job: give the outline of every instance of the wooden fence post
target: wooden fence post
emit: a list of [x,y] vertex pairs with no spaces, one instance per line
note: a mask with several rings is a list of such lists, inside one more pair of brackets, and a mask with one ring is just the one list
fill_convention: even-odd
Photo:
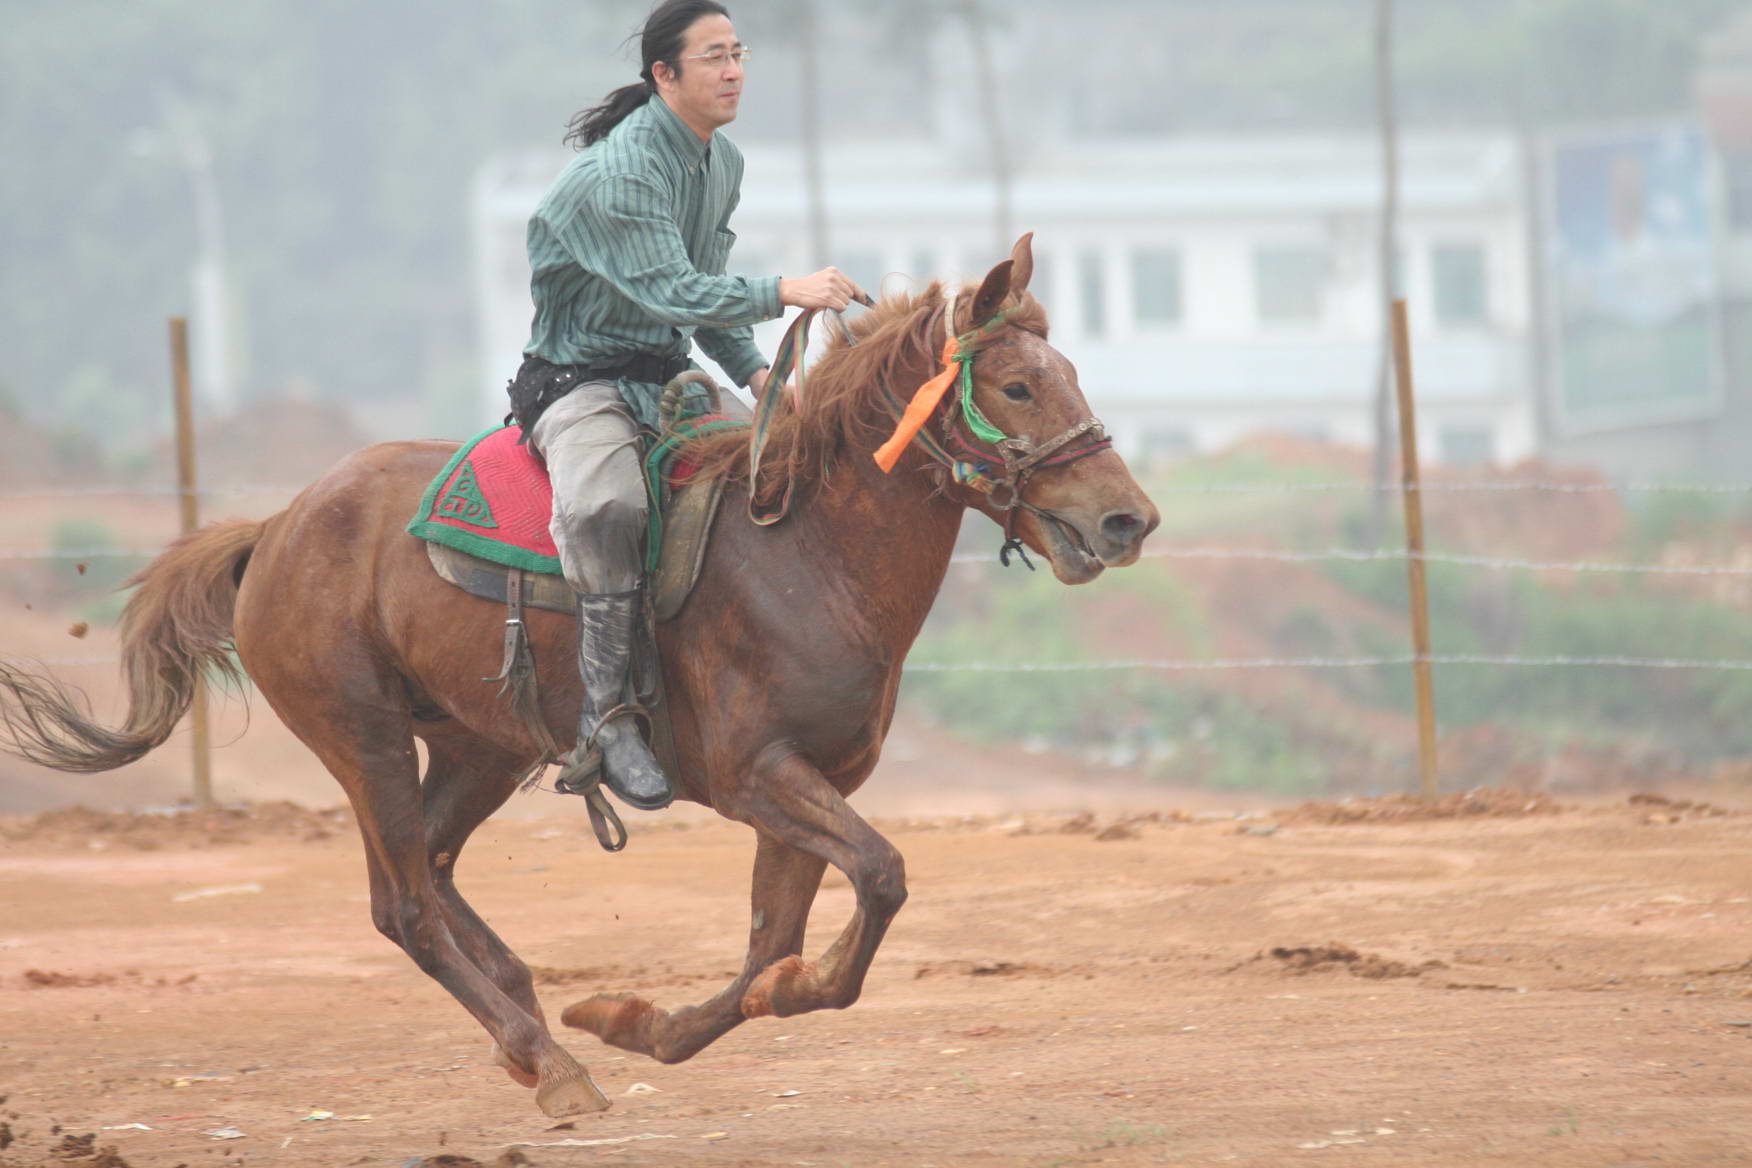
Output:
[[[186,318],[176,317],[169,321],[170,331],[177,452],[177,474],[182,534],[192,533],[198,523],[194,427],[189,365],[188,323]],[[197,808],[210,808],[214,803],[211,781],[207,688],[204,674],[195,676],[191,712],[193,780],[192,801]]]
[[1414,676],[1418,711],[1420,791],[1424,800],[1433,801],[1437,795],[1437,756],[1427,592],[1420,472],[1417,443],[1410,341],[1405,299],[1395,298],[1392,304],[1392,334],[1401,444],[1401,485],[1407,541],[1409,588],[1414,650]]

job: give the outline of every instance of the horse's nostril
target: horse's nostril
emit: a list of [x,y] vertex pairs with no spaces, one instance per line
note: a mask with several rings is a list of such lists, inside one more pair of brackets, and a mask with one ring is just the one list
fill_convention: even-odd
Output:
[[1101,519],[1100,526],[1103,535],[1112,540],[1123,544],[1131,542],[1141,537],[1145,526],[1143,519],[1133,513],[1117,511],[1108,514]]

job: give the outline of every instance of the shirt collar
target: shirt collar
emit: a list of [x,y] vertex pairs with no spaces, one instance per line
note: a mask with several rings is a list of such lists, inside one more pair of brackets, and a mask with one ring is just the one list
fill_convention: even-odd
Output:
[[652,94],[646,105],[652,109],[652,116],[663,139],[673,147],[688,167],[709,159],[709,144],[701,141],[698,137],[665,102],[660,95]]

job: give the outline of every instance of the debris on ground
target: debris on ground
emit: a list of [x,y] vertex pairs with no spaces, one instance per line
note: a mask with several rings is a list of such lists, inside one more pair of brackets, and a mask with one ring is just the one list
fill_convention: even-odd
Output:
[[1480,787],[1464,792],[1451,793],[1431,801],[1405,794],[1331,802],[1308,802],[1278,817],[1280,823],[1296,824],[1339,825],[1358,823],[1392,823],[1477,817],[1500,818],[1559,814],[1565,809],[1546,794],[1507,788]]
[[209,887],[176,894],[170,898],[173,903],[184,903],[196,900],[223,896],[261,893],[265,889],[258,883],[240,884]]
[[1629,796],[1628,801],[1629,806],[1645,809],[1641,821],[1648,824],[1668,824],[1681,822],[1688,818],[1710,818],[1731,816],[1733,812],[1706,802],[1681,799],[1672,799],[1655,793],[1636,793]]
[[47,1154],[49,1162],[66,1164],[76,1168],[131,1168],[114,1145],[97,1145],[95,1132],[82,1135],[64,1134],[59,1144],[49,1150]]
[[915,969],[915,979],[949,975],[976,977],[1052,976],[1055,971],[1037,964],[1005,961],[944,961],[922,964]]
[[589,1147],[627,1144],[640,1141],[679,1138],[671,1134],[644,1132],[628,1136],[587,1139],[572,1138],[556,1141],[545,1142],[537,1141],[522,1141],[505,1146],[514,1149],[520,1147]]
[[1430,960],[1417,965],[1391,960],[1372,953],[1364,953],[1337,941],[1318,946],[1277,947],[1261,952],[1232,969],[1272,959],[1282,963],[1286,970],[1298,974],[1324,972],[1339,968],[1347,970],[1352,976],[1369,979],[1416,978],[1430,970],[1448,968],[1442,961]]
[[148,979],[137,970],[129,969],[118,973],[105,971],[89,974],[79,974],[33,969],[25,969],[21,977],[25,989],[89,988],[123,984],[155,988],[185,986],[197,980],[199,974],[191,973],[181,977],[159,976]]
[[0,841],[87,847],[111,843],[146,851],[170,847],[195,847],[232,845],[270,838],[316,842],[352,832],[354,821],[350,810],[341,806],[312,810],[284,800],[209,808],[176,807],[144,812],[105,812],[78,805],[27,816],[0,816]]

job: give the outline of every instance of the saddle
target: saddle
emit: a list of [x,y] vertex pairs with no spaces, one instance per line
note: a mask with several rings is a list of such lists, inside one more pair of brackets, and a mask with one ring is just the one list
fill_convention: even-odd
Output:
[[[429,485],[407,530],[424,540],[433,570],[445,581],[475,596],[507,605],[503,664],[498,676],[482,680],[501,683],[500,692],[545,749],[524,780],[531,785],[563,752],[542,719],[533,656],[522,619],[525,606],[575,615],[577,599],[561,573],[558,551],[551,538],[552,490],[544,464],[520,441],[520,428],[504,425],[485,431],[463,446]],[[696,480],[681,450],[692,438],[748,425],[718,413],[718,390],[702,373],[689,372],[669,384],[662,402],[663,434],[648,435],[645,474],[650,516],[646,565],[646,634],[635,654],[634,677],[642,680],[640,697],[652,713],[649,725],[640,724],[658,761],[673,778],[680,778],[668,708],[661,700],[661,672],[655,657],[656,625],[673,619],[684,607],[697,580],[723,493],[720,478]],[[584,791],[593,827],[603,847],[616,852],[626,844],[625,828],[598,788]],[[686,415],[688,395],[700,393],[694,386],[703,385],[710,412]]]

